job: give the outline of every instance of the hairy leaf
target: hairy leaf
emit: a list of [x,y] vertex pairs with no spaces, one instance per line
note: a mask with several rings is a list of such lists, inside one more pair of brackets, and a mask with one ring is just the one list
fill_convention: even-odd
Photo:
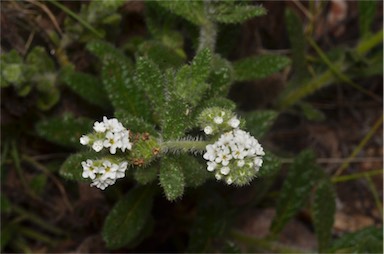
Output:
[[151,113],[148,100],[146,100],[142,91],[136,83],[133,80],[131,71],[128,63],[118,58],[108,57],[103,60],[102,78],[104,86],[108,94],[110,100],[115,108],[116,109],[121,109],[125,110],[131,114],[135,116],[144,118],[146,120],[151,120]]
[[211,91],[210,91],[213,96],[227,96],[230,86],[232,83],[234,79],[234,71],[231,63],[217,55],[215,55],[212,62],[212,70],[210,75],[208,79],[208,81],[211,85]]
[[294,73],[293,80],[290,84],[292,86],[297,86],[301,84],[300,81],[310,76],[309,74],[305,57],[306,57],[306,51],[307,45],[304,34],[303,29],[303,23],[300,19],[296,13],[289,9],[286,9],[285,16],[286,25],[291,46],[292,54],[292,65]]
[[160,1],[162,0],[156,2],[163,7],[175,14],[184,18],[185,19],[198,26],[204,24],[206,21],[206,17],[204,14],[204,10],[203,1]]
[[116,118],[122,123],[124,127],[136,133],[142,133],[147,132],[151,134],[151,135],[158,136],[158,134],[155,129],[153,125],[148,122],[141,117],[139,117],[135,116],[128,112],[124,110],[118,109],[115,113]]
[[334,221],[334,216],[336,209],[335,198],[335,194],[332,183],[330,182],[329,178],[325,177],[323,178],[318,185],[315,193],[314,200],[312,208],[313,212],[313,219],[317,237],[318,241],[318,252],[326,252],[326,250],[329,246],[331,239],[332,229]]
[[173,67],[174,68],[179,67],[185,62],[186,58],[185,52],[181,49],[177,49],[169,47],[158,41],[151,40],[147,40],[139,45],[138,52],[139,50],[140,55],[150,59],[158,65],[160,69],[164,70],[165,69]]
[[234,62],[235,78],[238,81],[243,81],[259,79],[268,77],[268,76],[279,71],[290,64],[290,59],[284,56],[276,55],[263,55],[261,56],[245,58]]
[[43,120],[37,123],[36,128],[37,134],[41,137],[49,141],[66,147],[73,148],[77,149],[82,147],[79,141],[80,137],[87,132],[91,131],[93,122],[92,120],[82,117],[75,117],[69,114],[62,117],[54,117],[49,119]]
[[237,5],[232,2],[227,1],[223,1],[212,4],[212,9],[214,10],[212,14],[212,18],[217,22],[229,24],[230,23],[240,23],[257,16],[261,16],[267,13],[266,9],[261,6],[243,5]]
[[345,234],[334,242],[331,248],[326,251],[332,253],[382,253],[383,249],[383,228],[378,228],[371,226],[352,233],[347,233]]
[[288,174],[284,182],[283,187],[280,192],[276,205],[276,214],[272,222],[270,230],[271,234],[275,236],[277,234],[283,229],[286,224],[302,207],[307,199],[319,173],[320,172],[318,167],[314,161],[315,158],[313,152],[309,151],[304,151],[299,154],[289,169]]
[[281,162],[279,158],[275,155],[270,152],[266,151],[265,153],[266,153],[264,157],[263,155],[263,164],[258,173],[258,177],[266,177],[271,176],[275,174],[280,170],[281,166]]
[[193,60],[190,65],[186,65],[181,68],[177,73],[175,77],[174,88],[175,93],[185,101],[195,106],[200,102],[204,93],[210,86],[205,82],[210,72],[211,68],[211,52],[207,49],[203,49],[197,54]]
[[85,73],[77,72],[68,68],[63,71],[61,76],[63,80],[71,90],[80,96],[85,100],[91,104],[99,106],[103,108],[108,108],[109,104],[109,101],[104,88],[102,84],[102,81],[95,77],[91,75]]
[[159,176],[160,184],[164,191],[165,196],[169,201],[173,201],[179,198],[183,195],[184,191],[185,183],[185,179],[181,165],[177,161],[174,157],[167,156],[162,159],[161,164]]
[[266,110],[262,111],[256,111],[248,113],[244,115],[243,116],[246,121],[246,127],[249,132],[256,138],[259,139],[264,136],[265,133],[267,132],[274,122],[278,115],[279,114],[275,111],[269,110]]
[[86,152],[82,152],[74,154],[68,157],[64,163],[62,165],[59,172],[61,176],[69,180],[88,182],[88,180],[82,177],[83,168],[82,167],[81,163],[82,161],[86,161],[88,159],[96,159],[98,155],[95,152],[91,151],[84,151]]
[[147,167],[137,167],[134,173],[134,177],[137,182],[143,185],[149,184],[150,183],[157,179],[159,168],[158,164],[153,164]]
[[165,86],[164,82],[163,77],[159,69],[154,63],[147,59],[139,58],[136,65],[135,81],[146,93],[146,95],[149,99],[151,103],[153,111],[156,112],[157,116],[161,115],[160,111],[164,110],[165,98]]
[[150,186],[146,187],[139,187],[131,190],[115,204],[105,220],[102,232],[103,237],[109,249],[115,249],[123,247],[131,243],[139,234],[144,227],[149,217],[153,201],[153,188]]
[[182,168],[185,179],[186,186],[189,187],[197,187],[201,185],[212,176],[211,175],[208,171],[207,172],[206,165],[207,164],[199,162],[197,158],[193,156],[186,154],[181,154],[176,157],[177,160],[180,164]]

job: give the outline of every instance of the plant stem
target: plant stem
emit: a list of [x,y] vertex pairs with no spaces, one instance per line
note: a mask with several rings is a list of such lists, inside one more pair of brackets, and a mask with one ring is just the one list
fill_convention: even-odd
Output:
[[350,163],[350,159],[354,158],[363,148],[366,144],[371,138],[382,124],[383,122],[383,116],[381,116],[375,123],[373,127],[371,129],[366,135],[363,139],[353,151],[346,161],[344,162],[336,172],[334,175],[334,176],[338,176],[348,167]]
[[183,140],[179,141],[168,141],[161,143],[161,149],[166,151],[169,150],[175,152],[189,152],[196,153],[203,152],[205,149],[206,145],[210,144],[210,142],[206,141],[198,141]]
[[351,174],[339,176],[335,176],[331,178],[332,183],[337,183],[344,182],[352,180],[360,179],[367,176],[372,176],[384,174],[382,169],[379,170],[373,170],[366,172]]
[[101,34],[86,21],[84,20],[75,13],[65,6],[59,3],[55,0],[49,0],[50,4],[51,3],[73,18],[79,22],[82,25],[94,34],[99,38],[103,38],[102,34]]
[[205,0],[204,3],[204,10],[207,18],[204,23],[200,28],[199,43],[198,49],[197,51],[199,52],[204,49],[207,48],[212,52],[216,51],[215,50],[215,48],[217,33],[217,25],[213,21],[209,19],[209,11],[210,5],[209,7],[210,1],[209,0]]
[[372,194],[376,205],[378,210],[381,215],[383,214],[382,203],[378,193],[374,184],[370,176],[366,173],[365,175],[366,181],[367,179],[368,186]]

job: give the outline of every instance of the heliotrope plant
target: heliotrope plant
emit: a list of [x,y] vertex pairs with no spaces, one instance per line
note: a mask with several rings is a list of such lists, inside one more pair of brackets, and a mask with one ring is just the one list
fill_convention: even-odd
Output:
[[[232,112],[215,107],[204,110],[198,117],[201,126],[206,135],[213,136],[206,141],[197,141],[189,140],[186,145],[185,140],[173,141],[169,147],[167,142],[162,142],[160,138],[155,141],[155,146],[146,146],[150,151],[142,150],[143,146],[137,148],[137,150],[134,154],[140,158],[133,159],[130,152],[136,148],[135,141],[131,144],[130,137],[130,131],[125,128],[116,118],[110,119],[104,117],[102,122],[95,122],[93,128],[94,132],[81,136],[80,143],[88,146],[98,153],[104,149],[109,150],[110,155],[97,160],[88,159],[81,162],[83,168],[82,177],[86,178],[90,178],[92,182],[91,186],[95,186],[103,190],[108,186],[114,184],[118,178],[123,178],[128,165],[131,161],[133,165],[141,166],[145,163],[150,163],[143,159],[138,163],[139,159],[145,157],[140,153],[152,153],[154,157],[168,152],[170,147],[174,151],[178,149],[183,150],[194,146],[193,152],[202,152],[205,150],[203,157],[207,162],[207,171],[213,172],[217,180],[223,180],[229,185],[233,183],[240,186],[247,184],[254,178],[262,165],[262,156],[265,155],[262,147],[255,138],[248,133],[238,128],[241,122]],[[210,143],[206,145],[204,150],[201,149],[205,143]],[[117,153],[117,149],[122,152]],[[151,138],[147,136],[148,141]]]
[[[215,52],[215,42],[218,35],[218,23],[239,23],[249,18],[264,14],[264,8],[230,1],[220,2],[202,1],[147,2],[146,20],[152,39],[137,39],[130,41],[120,49],[102,40],[94,40],[87,43],[86,49],[100,60],[93,65],[99,76],[78,72],[69,66],[63,69],[60,78],[71,90],[83,98],[88,103],[99,108],[104,116],[94,120],[66,115],[63,119],[55,118],[40,122],[37,127],[38,133],[51,141],[81,150],[64,161],[60,171],[61,175],[67,179],[86,182],[93,186],[107,191],[113,189],[117,191],[120,186],[136,186],[117,202],[104,223],[103,236],[109,248],[114,249],[133,243],[149,225],[153,198],[160,186],[165,198],[171,201],[181,199],[186,189],[198,187],[208,181],[219,181],[225,185],[238,186],[248,185],[258,176],[274,175],[280,167],[278,159],[262,147],[258,140],[268,129],[277,115],[274,111],[255,112],[248,114],[235,114],[236,105],[226,98],[230,87],[234,82],[266,77],[288,65],[290,60],[284,56],[269,55],[259,58],[251,57],[232,63]],[[187,65],[183,37],[175,25],[181,20],[177,16],[183,17],[201,30],[197,40],[192,41],[196,44],[196,53]],[[167,9],[177,15],[167,14]]]

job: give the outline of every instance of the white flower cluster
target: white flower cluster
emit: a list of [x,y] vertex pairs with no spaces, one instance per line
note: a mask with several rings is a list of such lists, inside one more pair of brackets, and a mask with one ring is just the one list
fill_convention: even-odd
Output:
[[96,132],[95,134],[83,135],[80,139],[80,143],[84,145],[90,145],[97,152],[101,151],[104,148],[109,148],[111,154],[115,154],[118,147],[122,151],[131,150],[132,144],[129,139],[129,132],[116,118],[108,119],[104,116],[103,118],[103,122],[95,122],[93,128]]
[[262,147],[256,139],[247,132],[239,129],[235,129],[221,135],[221,137],[213,144],[206,145],[207,152],[202,156],[207,160],[207,170],[211,172],[215,172],[215,176],[217,180],[225,180],[228,185],[234,183],[237,185],[243,185],[249,183],[255,176],[261,166],[263,161],[261,156],[265,155]]
[[211,107],[213,108],[208,108],[203,111],[198,117],[198,121],[205,134],[209,135],[213,135],[231,130],[240,127],[240,121],[233,112],[228,110],[217,107]]
[[125,176],[125,172],[127,168],[128,163],[125,161],[118,164],[112,162],[108,160],[101,160],[93,161],[89,159],[82,162],[83,171],[82,176],[84,178],[90,178],[92,181],[91,186],[95,186],[103,190],[110,185],[114,184],[118,178],[122,178]]

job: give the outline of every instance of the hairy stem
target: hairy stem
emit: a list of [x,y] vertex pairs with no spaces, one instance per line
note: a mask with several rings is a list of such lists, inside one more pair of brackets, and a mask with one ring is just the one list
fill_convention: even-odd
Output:
[[205,0],[204,3],[204,10],[207,17],[203,25],[200,26],[199,44],[198,48],[198,52],[204,49],[204,48],[208,48],[212,53],[213,51],[214,53],[217,34],[217,28],[216,23],[209,19],[210,8],[209,4],[209,0]]
[[167,141],[162,143],[161,146],[161,150],[177,152],[185,152],[200,153],[204,151],[206,146],[211,142],[205,141],[196,141],[186,140],[182,140],[180,141]]

